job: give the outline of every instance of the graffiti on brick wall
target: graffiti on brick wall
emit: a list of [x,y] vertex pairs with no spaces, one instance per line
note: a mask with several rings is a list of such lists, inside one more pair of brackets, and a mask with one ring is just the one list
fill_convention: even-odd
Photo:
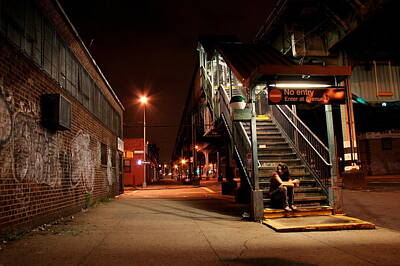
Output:
[[[13,178],[19,188],[16,192],[21,201],[27,202],[27,198],[24,194],[29,194],[29,183],[45,184],[51,187],[59,187],[66,184],[72,188],[82,187],[87,191],[94,191],[95,171],[100,165],[101,153],[100,143],[92,140],[89,135],[80,130],[71,141],[70,145],[65,145],[62,137],[62,133],[49,131],[41,126],[40,119],[39,106],[34,102],[22,101],[16,102],[11,91],[5,91],[0,81],[0,178]],[[113,185],[115,177],[112,166],[111,150],[108,150],[107,165],[107,170],[104,177],[104,182]]]
[[61,184],[62,171],[59,159],[60,147],[58,144],[58,135],[55,133],[50,133],[39,126],[38,121],[33,117],[23,113],[18,113],[15,117],[13,140],[13,153],[15,172],[15,177],[21,182],[29,181],[48,185],[52,187],[60,186]]
[[[61,180],[62,172],[59,159],[60,147],[58,142],[59,138],[57,133],[50,133],[45,129],[40,126],[38,119],[38,106],[34,103],[21,101],[16,105],[11,91],[6,93],[2,87],[2,93],[0,98],[3,105],[0,104],[1,113],[0,115],[5,121],[9,121],[9,124],[1,127],[2,144],[0,147],[1,176],[11,173],[15,180],[19,183],[34,182],[48,185],[54,187],[61,185]],[[7,113],[11,116],[7,119]]]
[[95,172],[95,159],[97,155],[93,153],[90,149],[90,136],[87,134],[85,134],[80,130],[74,138],[71,143],[71,179],[74,187],[79,186],[77,185],[82,184],[87,191],[93,191],[94,186]]
[[1,94],[0,97],[0,146],[7,143],[9,140],[11,136],[12,132],[12,119],[11,112],[6,103],[5,99]]
[[108,148],[107,153],[107,176],[108,184],[111,185],[113,184],[113,177],[112,160],[112,153],[110,148]]

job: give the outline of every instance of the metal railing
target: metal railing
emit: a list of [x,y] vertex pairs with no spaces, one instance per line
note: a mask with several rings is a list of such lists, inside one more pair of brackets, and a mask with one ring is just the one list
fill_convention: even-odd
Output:
[[[251,189],[254,190],[254,186],[250,180],[247,162],[247,154],[251,153],[251,143],[245,130],[241,124],[232,122],[232,111],[229,105],[230,100],[228,95],[225,89],[221,85],[214,96],[212,85],[208,77],[204,68],[201,68],[201,85],[205,93],[206,99],[209,105],[212,117],[214,122],[221,118],[227,130],[229,137],[232,142],[233,150],[238,159],[238,163],[248,183]],[[210,129],[211,128],[207,128],[206,131]]]
[[247,160],[247,156],[251,151],[251,143],[246,132],[242,125],[238,121],[237,123],[232,121],[232,110],[229,104],[229,97],[226,92],[224,88],[220,86],[218,90],[218,94],[216,98],[218,99],[218,108],[221,117],[227,129],[231,142],[232,142],[233,150],[238,159],[238,163],[248,183],[251,189],[254,190],[254,184],[251,182],[248,169],[249,167]]
[[326,193],[328,193],[328,188],[330,185],[330,172],[331,166],[329,154],[329,150],[324,144],[301,120],[287,105],[272,105],[271,108],[272,114],[278,126],[287,138],[287,139],[293,146],[303,162],[307,167],[318,183],[319,183]]
[[212,116],[215,121],[216,117],[214,113],[214,99],[213,95],[212,84],[207,74],[205,69],[202,66],[200,71],[201,75],[201,79],[200,77],[201,82],[201,86],[203,89],[205,93],[206,99],[209,104],[209,106],[211,110]]
[[232,126],[232,118],[231,120],[232,115],[232,111],[229,105],[230,99],[229,101],[229,97],[227,94],[225,90],[221,85],[218,89],[217,95],[218,103],[218,109],[219,113],[224,115],[227,120],[228,121],[226,121],[230,131],[231,132],[233,131]]

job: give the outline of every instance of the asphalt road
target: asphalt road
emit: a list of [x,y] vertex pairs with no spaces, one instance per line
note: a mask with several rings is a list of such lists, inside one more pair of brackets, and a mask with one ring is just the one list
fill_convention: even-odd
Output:
[[374,223],[379,226],[395,230],[400,231],[400,181],[370,181],[366,187],[357,189],[344,189],[343,192],[344,210],[347,215],[355,217]]

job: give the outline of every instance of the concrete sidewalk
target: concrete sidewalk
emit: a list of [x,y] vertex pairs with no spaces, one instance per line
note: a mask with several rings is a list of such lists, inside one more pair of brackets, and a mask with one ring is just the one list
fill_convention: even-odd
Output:
[[[87,211],[60,221],[58,225],[54,225],[32,233],[16,241],[3,245],[0,254],[0,265],[151,265],[308,265],[400,265],[400,231],[379,227],[375,230],[365,230],[318,232],[278,233],[259,223],[241,221],[240,216],[244,207],[233,203],[232,198],[221,198],[212,186],[202,187],[192,187],[173,189],[158,189],[154,186],[146,190],[129,191],[109,203],[103,203]],[[364,191],[345,191],[345,200],[355,201],[354,193],[369,193]],[[366,204],[365,200],[360,200],[350,208],[356,208],[358,204]],[[176,197],[171,199],[171,191],[175,191]]]

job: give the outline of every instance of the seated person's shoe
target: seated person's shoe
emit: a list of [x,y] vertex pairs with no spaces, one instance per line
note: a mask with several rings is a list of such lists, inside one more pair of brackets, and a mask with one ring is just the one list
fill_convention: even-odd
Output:
[[292,209],[287,206],[285,206],[284,209],[286,211],[291,211]]
[[298,209],[295,205],[293,205],[289,208],[292,208],[290,209],[294,211]]

